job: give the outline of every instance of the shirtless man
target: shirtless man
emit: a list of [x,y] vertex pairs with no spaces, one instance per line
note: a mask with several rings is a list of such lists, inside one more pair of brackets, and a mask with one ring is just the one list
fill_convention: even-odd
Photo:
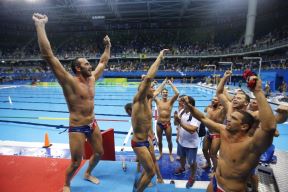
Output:
[[94,115],[94,106],[95,82],[101,75],[110,57],[110,50],[111,44],[108,35],[104,39],[105,50],[101,57],[98,65],[94,71],[92,71],[92,67],[86,58],[76,58],[72,64],[72,69],[75,74],[74,78],[70,73],[66,71],[58,59],[53,53],[45,30],[45,25],[48,21],[48,16],[34,13],[32,18],[34,20],[37,33],[38,41],[42,56],[49,64],[58,80],[58,81],[62,88],[68,107],[70,115],[69,120],[69,140],[71,156],[71,163],[66,171],[65,183],[63,189],[64,192],[70,191],[70,182],[77,169],[78,169],[81,163],[84,150],[85,139],[87,138],[91,145],[93,150],[93,153],[90,159],[88,168],[85,173],[84,178],[96,184],[100,182],[97,178],[91,175],[92,170],[97,164],[103,154],[102,137]]
[[[283,105],[279,105],[277,109],[275,111],[278,113],[275,116],[275,117],[277,124],[281,124],[287,121],[288,117],[288,106]],[[259,117],[259,112],[258,105],[257,101],[253,99],[250,103],[247,111],[251,113],[255,119],[258,119]],[[277,135],[277,128],[274,136],[279,136],[279,132]]]
[[[218,123],[223,123],[226,116],[226,113],[223,106],[221,105],[217,97],[213,97],[211,105],[210,105],[204,110],[207,114],[206,116],[212,120]],[[205,144],[203,144],[203,149],[206,143],[209,143],[209,139],[211,143],[210,147],[208,144],[208,147],[210,154],[211,159],[213,163],[213,169],[215,172],[217,165],[217,155],[220,145],[220,134],[216,132],[210,131],[209,135],[208,136],[210,138],[206,138],[207,136],[205,136],[205,140]],[[209,160],[207,163],[207,166],[209,166],[210,160],[210,158],[208,159],[205,156],[206,160]],[[203,150],[203,152],[207,157],[206,151],[205,149],[205,154]]]
[[[232,74],[229,70],[225,72],[224,76],[220,81],[217,88],[216,92],[218,97],[220,100],[227,114],[226,117],[228,117],[230,113],[236,110],[246,110],[257,120],[258,120],[259,116],[259,113],[257,109],[257,101],[255,100],[250,102],[250,97],[242,90],[238,90],[235,95],[232,99],[232,101],[229,100],[227,93],[224,88],[224,86],[226,82]],[[276,110],[277,114],[275,115],[276,121],[279,124],[283,123],[287,120],[288,116],[288,107],[284,105],[279,105],[279,106]],[[257,121],[256,120],[254,128],[258,127],[257,126]],[[275,133],[276,135],[277,133],[277,129]],[[252,106],[252,111],[251,109]]]
[[164,58],[164,52],[169,50],[165,49],[160,52],[157,58],[148,71],[144,79],[140,84],[137,92],[133,100],[132,113],[132,118],[133,136],[131,141],[131,145],[140,163],[144,169],[142,174],[138,181],[134,184],[137,192],[142,192],[147,187],[155,173],[155,164],[150,151],[149,150],[149,146],[153,143],[148,139],[149,135],[149,132],[152,128],[152,110],[150,102],[149,104],[149,99],[153,98],[153,93],[154,91],[151,85],[152,80],[155,76],[161,62]]
[[174,160],[172,153],[172,147],[173,149],[172,140],[172,136],[171,117],[171,113],[174,102],[176,101],[179,95],[179,93],[178,89],[174,86],[170,80],[166,81],[172,88],[174,92],[174,96],[170,99],[168,99],[168,91],[165,87],[161,92],[162,98],[161,100],[157,98],[154,99],[156,103],[158,111],[159,117],[158,115],[157,126],[157,135],[158,139],[159,153],[160,153],[156,160],[159,160],[162,156],[162,146],[163,148],[162,140],[163,132],[165,132],[166,137],[168,144],[169,152],[170,162],[173,162]]
[[264,88],[266,98],[268,98],[270,96],[271,90],[270,86],[268,81],[267,81]]
[[237,92],[235,96],[233,98],[230,102],[226,95],[224,90],[224,86],[226,82],[232,74],[230,70],[227,70],[224,75],[224,76],[220,81],[217,87],[216,94],[220,101],[226,112],[226,116],[228,119],[232,112],[233,112],[237,110],[247,110],[247,108],[250,102],[250,98],[246,93],[242,92]]
[[[261,123],[261,127],[257,129],[252,137],[248,134],[249,129],[253,126],[254,120],[253,116],[249,113],[243,110],[233,111],[227,120],[227,126],[215,122],[211,120],[193,106],[188,105],[193,116],[204,123],[209,129],[220,133],[221,136],[220,153],[218,161],[218,165],[214,176],[207,189],[210,192],[217,190],[218,191],[231,191],[238,192],[246,191],[246,185],[248,177],[253,168],[257,166],[260,155],[272,144],[274,134],[276,126],[276,121],[271,108],[266,99],[261,87],[263,83],[258,78],[255,88],[252,90],[258,103],[259,111],[259,119]],[[188,99],[186,97],[184,102],[188,103]]]
[[[149,143],[151,142],[153,144],[149,146],[149,150],[152,157],[153,161],[155,165],[155,170],[157,177],[157,182],[160,183],[164,183],[158,164],[156,160],[154,146],[156,142],[157,144],[154,134],[152,126],[151,125],[151,129],[148,131]],[[151,106],[151,110],[152,108],[152,101],[155,96],[159,94],[160,91],[164,86],[166,82],[166,80],[164,80],[162,84],[153,92],[153,98],[150,98],[148,101],[148,105]],[[132,113],[132,103],[127,103],[125,106],[125,110],[127,114],[131,117]],[[140,172],[140,166],[138,158],[136,158],[137,166],[137,171]],[[144,77],[146,76],[142,76],[142,80],[144,80]],[[132,132],[129,131],[129,137]],[[150,183],[149,186],[151,186],[154,184]],[[152,90],[154,90],[154,86],[153,88],[152,86]],[[151,84],[153,85],[153,81]]]
[[[227,118],[229,118],[229,113],[230,115],[233,111],[244,110],[250,113],[254,118],[254,122],[253,126],[249,129],[248,134],[248,135],[253,136],[253,135],[258,127],[260,122],[259,121],[259,114],[257,100],[250,100],[249,96],[244,92],[240,90],[237,91],[231,103],[227,97],[227,93],[225,94],[224,86],[226,81],[230,77],[232,73],[228,70],[229,71],[226,71],[217,88],[217,94],[221,100],[225,109],[226,109],[227,113]],[[277,123],[281,123],[285,122],[285,116],[287,120],[287,108],[285,111],[285,107],[280,105],[276,111],[278,113],[275,117]],[[255,174],[255,168],[251,173],[249,178],[251,178],[252,186],[253,190],[256,191],[258,190],[258,179],[256,175]],[[279,136],[279,133],[276,127],[275,129],[274,136]],[[258,160],[257,163],[259,162]]]
[[[287,120],[288,116],[288,106],[281,105],[280,104],[276,110],[277,114],[275,115],[275,119],[277,124],[281,124],[285,122]],[[258,121],[259,119],[259,109],[257,101],[253,99],[254,100],[251,100],[247,111]],[[251,184],[252,190],[253,192],[257,192],[258,190],[258,185],[259,181],[258,177],[255,172],[254,170],[251,174]],[[260,127],[257,126],[253,126],[255,127],[249,131],[249,134],[252,135],[254,134],[256,129]],[[274,137],[278,137],[279,136],[279,132],[277,128],[276,129],[274,135]]]

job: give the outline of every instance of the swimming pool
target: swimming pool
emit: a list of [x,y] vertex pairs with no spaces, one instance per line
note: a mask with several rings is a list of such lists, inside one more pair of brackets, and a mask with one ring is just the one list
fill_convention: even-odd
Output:
[[[60,86],[53,87],[33,86],[8,86],[0,88],[0,125],[1,129],[0,140],[5,141],[38,142],[43,142],[44,134],[47,132],[52,143],[68,143],[68,136],[67,131],[63,132],[68,125],[68,119],[69,115],[66,103]],[[122,146],[124,140],[131,126],[130,119],[126,114],[124,108],[125,104],[132,101],[137,89],[137,86],[96,86],[95,103],[95,115],[101,130],[106,130],[113,127],[115,131],[115,146]],[[215,91],[194,86],[195,85],[176,84],[181,94],[191,95],[196,101],[196,106],[202,111],[210,103],[211,99],[215,93]],[[286,144],[288,137],[287,121],[285,124],[278,125],[280,136],[274,139],[274,144],[278,150],[288,151],[288,147]],[[172,96],[173,90],[168,86],[169,96]],[[176,137],[173,135],[173,146],[176,147]],[[177,110],[178,104],[176,101],[172,111]],[[176,127],[172,126],[172,133],[176,133]],[[163,147],[167,148],[167,143],[164,138]],[[275,109],[277,106],[271,106]]]

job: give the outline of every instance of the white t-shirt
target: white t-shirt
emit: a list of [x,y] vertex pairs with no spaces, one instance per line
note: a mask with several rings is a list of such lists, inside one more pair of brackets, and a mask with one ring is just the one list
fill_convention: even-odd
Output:
[[[190,112],[187,113],[187,114],[184,112],[181,118],[181,123],[185,125],[190,125],[198,127],[196,132],[192,133],[190,133],[184,129],[185,128],[180,127],[179,132],[179,144],[184,147],[191,148],[197,148],[199,144],[199,137],[197,132],[199,128],[200,124],[200,121],[199,121],[195,118],[193,116],[191,121],[188,121],[190,114]],[[182,112],[182,109],[180,113],[179,116]]]

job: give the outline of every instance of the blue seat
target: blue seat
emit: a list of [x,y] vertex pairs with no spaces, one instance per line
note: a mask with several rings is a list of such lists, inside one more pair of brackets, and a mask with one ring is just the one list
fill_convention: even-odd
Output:
[[277,162],[277,157],[274,155],[275,147],[273,144],[260,156],[260,163],[263,164],[276,164]]

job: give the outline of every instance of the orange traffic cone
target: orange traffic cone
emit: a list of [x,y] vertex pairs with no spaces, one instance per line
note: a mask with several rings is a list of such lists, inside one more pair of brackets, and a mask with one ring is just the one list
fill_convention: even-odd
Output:
[[45,133],[44,145],[43,148],[47,148],[51,146],[53,145],[51,143],[50,145],[48,133]]

